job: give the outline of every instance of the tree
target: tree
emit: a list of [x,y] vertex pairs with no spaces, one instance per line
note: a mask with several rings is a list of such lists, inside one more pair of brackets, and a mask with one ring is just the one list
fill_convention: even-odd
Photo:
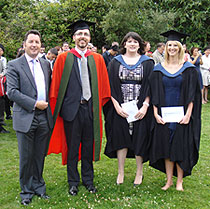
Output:
[[157,7],[153,1],[123,0],[119,0],[107,14],[104,19],[103,30],[106,36],[107,41],[113,42],[114,40],[121,41],[125,34],[130,31],[134,31],[140,34],[143,39],[150,41],[153,46],[158,42],[163,39],[159,34],[164,31],[167,31],[174,23],[175,15],[170,12],[165,12],[163,13],[161,9],[157,9]]

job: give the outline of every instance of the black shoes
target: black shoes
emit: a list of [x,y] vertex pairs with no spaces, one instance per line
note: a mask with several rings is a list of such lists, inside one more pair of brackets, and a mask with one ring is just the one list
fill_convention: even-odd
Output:
[[97,191],[97,190],[94,185],[85,185],[86,189],[91,193],[96,193]]
[[6,115],[6,120],[8,120],[12,119],[12,115],[8,115],[7,117]]
[[[78,187],[76,186],[70,186],[69,193],[70,195],[75,196],[78,194]],[[97,191],[97,190],[94,185],[84,185],[89,192],[92,193],[96,193]]]
[[31,199],[25,198],[27,199],[23,199],[21,202],[22,205],[26,206],[30,204],[31,203]]
[[77,195],[78,191],[78,187],[76,186],[70,186],[69,193],[70,195],[75,196]]
[[4,128],[5,127],[0,126],[0,133],[11,133]]
[[47,199],[46,200],[50,199],[50,195],[49,197],[46,193],[42,194],[37,194],[37,196],[43,199]]
[[[25,206],[29,205],[31,203],[32,199],[26,198],[21,200],[21,204]],[[37,196],[41,198],[46,200],[50,199],[50,195],[49,197],[46,193],[42,194],[36,194]]]

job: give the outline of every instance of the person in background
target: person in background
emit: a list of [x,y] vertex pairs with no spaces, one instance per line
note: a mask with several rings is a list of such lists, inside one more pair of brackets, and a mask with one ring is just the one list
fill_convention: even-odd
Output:
[[[116,181],[117,185],[124,183],[124,166],[126,157],[136,158],[136,176],[134,180],[134,186],[137,186],[141,184],[143,180],[143,162],[148,161],[149,151],[148,149],[149,145],[150,124],[152,116],[152,110],[149,106],[150,99],[149,96],[149,86],[148,79],[154,66],[154,61],[150,58],[144,55],[144,42],[138,34],[134,32],[128,32],[122,40],[120,53],[121,54],[113,58],[109,64],[108,69],[111,91],[111,106],[109,103],[108,110],[103,111],[106,113],[105,118],[105,124],[107,141],[104,154],[111,158],[118,158],[118,175]],[[127,122],[128,113],[122,108],[122,103],[125,103],[133,101],[136,106],[137,110],[135,117],[136,121],[134,122]]]
[[[162,187],[162,190],[168,190],[173,184],[173,175],[177,176],[176,187],[176,191],[183,191],[183,178],[191,174],[193,167],[197,164],[199,151],[201,124],[201,94],[199,77],[194,65],[189,62],[184,62],[184,51],[180,40],[188,35],[171,30],[161,34],[168,39],[166,44],[165,53],[165,59],[163,63],[156,65],[149,80],[150,84],[151,100],[153,107],[155,121],[151,127],[152,135],[152,139],[150,151],[150,166],[163,172],[166,173],[167,180],[165,186]],[[163,116],[164,107],[173,108],[169,113],[177,116],[176,121],[170,119],[166,121],[165,113]],[[176,112],[179,107],[181,112]]]
[[61,54],[57,58],[53,70],[52,80],[50,92],[50,102],[55,120],[55,125],[50,142],[48,154],[53,153],[58,153],[62,152],[63,164],[67,164],[67,172],[69,188],[69,194],[73,196],[78,195],[78,188],[80,181],[80,176],[78,170],[78,160],[81,160],[81,169],[82,183],[90,193],[96,193],[97,191],[93,181],[94,177],[93,160],[99,160],[102,136],[102,122],[101,111],[102,107],[110,98],[110,89],[108,76],[106,67],[102,56],[87,49],[88,43],[90,42],[91,38],[89,27],[95,23],[83,20],[79,20],[70,25],[70,26],[75,44],[75,47],[69,51]]
[[53,48],[57,49],[58,53],[58,55],[62,53],[63,51],[62,52],[62,47],[60,46],[56,46]]
[[164,54],[165,44],[163,43],[158,43],[157,45],[157,49],[155,51],[152,55],[153,60],[155,61],[155,65],[159,64],[157,63],[162,63],[164,60]]
[[102,54],[111,48],[107,45],[103,45],[105,46],[102,46]]
[[186,44],[183,44],[183,48],[185,53],[184,56],[184,60],[185,62],[188,61],[190,62],[191,61],[190,56],[190,54],[187,48]]
[[62,48],[63,52],[69,51],[70,49],[68,42],[63,42]]
[[45,46],[42,42],[41,46],[40,51],[38,55],[38,57],[43,57],[45,54]]
[[119,47],[116,45],[115,45],[111,46],[111,48],[107,51],[105,51],[102,55],[104,59],[106,66],[107,68],[109,63],[116,55],[117,55],[119,51]]
[[5,125],[4,120],[4,116],[5,104],[4,95],[5,97],[4,92],[5,94],[4,89],[4,83],[3,79],[6,74],[6,68],[4,68],[4,66],[1,60],[0,61],[0,86],[1,90],[0,88],[1,93],[0,98],[0,133],[8,133],[10,132],[6,130],[3,126]]
[[[4,101],[5,99],[4,103],[5,107],[4,110],[6,114],[6,119],[8,120],[12,119],[11,110],[10,108],[12,103],[8,98],[6,94],[3,97]],[[0,46],[0,60],[2,61],[3,67],[4,68],[2,72],[4,72],[3,75],[4,76],[7,70],[7,59],[1,55],[5,54],[4,53],[5,49],[3,45],[1,43]]]
[[56,48],[51,48],[46,55],[42,55],[44,56],[40,57],[46,60],[50,63],[51,69],[53,69],[54,60],[55,60],[58,54],[58,52]]
[[203,64],[200,65],[201,75],[202,73],[203,87],[203,91],[202,100],[204,104],[208,102],[208,87],[210,84],[210,46],[208,46],[204,48],[204,55],[200,58],[202,58]]
[[23,54],[24,56],[25,51],[26,50],[23,49],[19,50],[16,56],[16,58],[18,58],[22,56]]
[[34,195],[36,195],[43,199],[47,199],[51,198],[46,193],[46,185],[43,176],[44,163],[49,137],[50,131],[53,125],[52,113],[48,104],[49,100],[48,95],[51,76],[51,71],[49,62],[38,57],[41,46],[41,34],[36,30],[31,30],[26,33],[24,40],[24,44],[25,54],[19,58],[13,60],[8,63],[8,70],[6,75],[7,79],[7,94],[9,99],[14,102],[13,109],[13,128],[16,132],[18,142],[19,158],[19,178],[21,190],[20,195],[22,205],[29,205],[31,202]]
[[[202,55],[199,51],[199,48],[197,47],[192,47],[190,51],[191,51],[191,53],[190,62],[195,65],[197,71],[199,75],[200,85],[201,90],[202,92],[202,96],[203,94],[203,84],[202,77],[200,69],[200,65],[204,64],[203,63],[202,58],[201,59]],[[202,97],[202,103],[204,104],[205,102],[203,98],[203,96]]]
[[144,49],[146,57],[147,56],[152,57],[152,52],[150,51],[151,47],[150,42],[146,41],[145,42],[145,49]]
[[112,42],[111,46],[114,46],[115,45],[119,47],[119,43],[115,41],[113,42]]
[[1,43],[0,46],[0,60],[2,61],[4,69],[8,68],[7,67],[7,59],[3,56],[2,56],[4,53],[5,49],[3,45]]

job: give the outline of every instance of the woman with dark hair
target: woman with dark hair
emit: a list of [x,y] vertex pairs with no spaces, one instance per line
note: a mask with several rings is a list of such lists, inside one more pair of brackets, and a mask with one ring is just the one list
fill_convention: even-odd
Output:
[[[106,155],[111,158],[118,158],[118,169],[117,184],[122,184],[124,180],[124,165],[126,157],[132,157],[136,156],[137,169],[134,184],[136,186],[141,184],[143,179],[143,162],[148,161],[148,151],[150,120],[151,114],[151,109],[149,106],[149,94],[148,78],[154,66],[153,60],[143,54],[145,45],[141,37],[136,32],[129,32],[123,39],[121,45],[120,55],[116,56],[109,64],[108,68],[111,90],[111,104],[108,111],[106,113],[106,130],[107,142],[105,150]],[[135,116],[136,121],[128,123],[126,119],[129,115],[122,107],[122,103],[126,103],[134,100],[138,110]]]
[[[150,165],[159,170],[166,173],[167,179],[166,185],[162,187],[162,190],[166,190],[173,185],[173,175],[177,177],[176,190],[183,191],[183,177],[190,175],[193,168],[198,160],[198,155],[200,139],[201,121],[201,96],[200,85],[198,75],[194,65],[189,62],[184,62],[184,51],[180,39],[186,37],[186,35],[172,30],[162,34],[160,34],[168,38],[165,50],[165,59],[164,63],[156,65],[149,80],[151,93],[151,103],[153,104],[154,116],[156,120],[151,128],[152,132],[152,139],[150,153]],[[164,110],[169,112],[164,114]]]

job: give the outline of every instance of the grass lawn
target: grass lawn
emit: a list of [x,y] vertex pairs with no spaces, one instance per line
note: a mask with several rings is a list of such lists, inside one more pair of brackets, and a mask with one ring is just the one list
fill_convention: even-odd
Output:
[[[194,168],[191,176],[184,178],[184,192],[179,192],[175,190],[176,178],[174,178],[174,185],[167,191],[162,191],[161,188],[165,183],[165,174],[162,173],[148,166],[148,163],[144,164],[144,179],[143,183],[140,187],[134,188],[133,183],[135,175],[135,159],[127,159],[125,166],[125,174],[124,185],[116,186],[117,166],[117,160],[109,159],[102,153],[100,162],[94,163],[95,176],[94,181],[98,191],[96,194],[90,194],[81,184],[79,187],[79,192],[77,196],[73,197],[68,194],[68,189],[66,167],[61,165],[61,155],[52,154],[46,158],[44,173],[44,177],[47,187],[47,193],[52,197],[49,201],[34,197],[28,208],[43,209],[56,209],[79,208],[79,209],[92,208],[102,209],[109,208],[114,208],[118,209],[125,208],[188,208],[186,209],[210,208],[210,121],[210,103],[203,105],[202,114],[202,127],[199,162]],[[6,121],[8,130],[10,130],[11,134],[0,134],[0,209],[8,209],[25,208],[20,203],[20,199],[19,194],[20,190],[19,183],[19,159],[17,145],[17,140],[14,132],[12,128],[12,121]],[[103,143],[103,150],[105,143],[105,137]]]

